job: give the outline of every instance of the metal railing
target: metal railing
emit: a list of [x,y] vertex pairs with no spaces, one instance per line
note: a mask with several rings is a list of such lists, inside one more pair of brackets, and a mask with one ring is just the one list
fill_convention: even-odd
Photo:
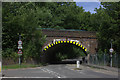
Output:
[[[98,53],[94,54],[90,54],[89,61],[88,59],[89,63],[90,64],[103,66],[110,66],[110,54],[104,54],[106,53],[102,54],[96,54]],[[114,55],[113,53],[112,60],[112,65],[113,67],[117,67],[120,66],[120,64],[118,64],[119,59],[120,60],[119,56],[120,58],[120,54],[115,53]]]

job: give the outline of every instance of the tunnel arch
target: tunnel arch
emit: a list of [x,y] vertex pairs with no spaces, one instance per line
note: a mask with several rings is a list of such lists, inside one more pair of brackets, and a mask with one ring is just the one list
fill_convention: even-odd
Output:
[[87,48],[86,48],[77,40],[68,40],[70,39],[66,40],[63,40],[59,39],[58,41],[54,41],[50,43],[42,49],[44,50],[42,51],[47,51],[49,48],[54,47],[54,46],[59,44],[63,44],[68,43],[66,44],[71,44],[75,45],[79,47],[84,51],[86,56],[87,56]]

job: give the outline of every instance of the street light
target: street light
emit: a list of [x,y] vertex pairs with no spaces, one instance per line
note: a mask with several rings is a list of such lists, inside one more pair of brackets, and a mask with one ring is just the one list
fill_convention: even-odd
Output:
[[112,49],[112,45],[113,39],[111,39],[111,47]]

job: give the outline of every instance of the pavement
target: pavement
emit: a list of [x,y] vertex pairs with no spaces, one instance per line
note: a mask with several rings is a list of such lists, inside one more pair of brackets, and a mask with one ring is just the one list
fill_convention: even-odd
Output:
[[80,65],[80,68],[78,69],[76,68],[76,64],[59,64],[55,65],[55,64],[53,65],[49,65],[40,67],[32,68],[15,69],[3,70],[2,71],[5,76],[1,78],[13,78],[11,77],[18,78],[118,78],[118,72],[116,71],[112,72],[114,71],[106,70],[102,69],[92,68],[88,66]]
[[106,70],[111,71],[118,72],[118,68],[106,66],[103,66],[95,65],[91,64],[93,65],[89,64],[85,64],[85,66],[87,66],[97,68]]
[[[112,78],[114,76],[114,77],[117,76],[118,77],[118,71],[111,71],[111,70],[103,69],[103,68],[90,67],[92,66],[80,65],[80,69],[82,69],[83,71],[88,71],[85,73],[88,74],[90,72],[90,75],[93,75],[95,73],[95,75],[94,76],[97,74],[99,74],[99,78],[104,78],[107,77],[107,75],[111,75],[111,77],[110,78]],[[76,65],[70,65],[69,67],[71,67],[73,69],[76,67]],[[104,74],[104,76],[102,76],[102,74]],[[80,71],[80,70],[77,70]],[[101,75],[101,76],[100,75]],[[94,78],[94,77],[93,78]],[[98,77],[97,78],[98,78]]]

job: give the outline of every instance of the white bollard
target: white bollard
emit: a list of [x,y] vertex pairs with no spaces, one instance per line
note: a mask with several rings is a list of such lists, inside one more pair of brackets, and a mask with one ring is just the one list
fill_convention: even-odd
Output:
[[75,62],[77,63],[77,68],[81,67],[80,66],[80,62],[79,61]]

